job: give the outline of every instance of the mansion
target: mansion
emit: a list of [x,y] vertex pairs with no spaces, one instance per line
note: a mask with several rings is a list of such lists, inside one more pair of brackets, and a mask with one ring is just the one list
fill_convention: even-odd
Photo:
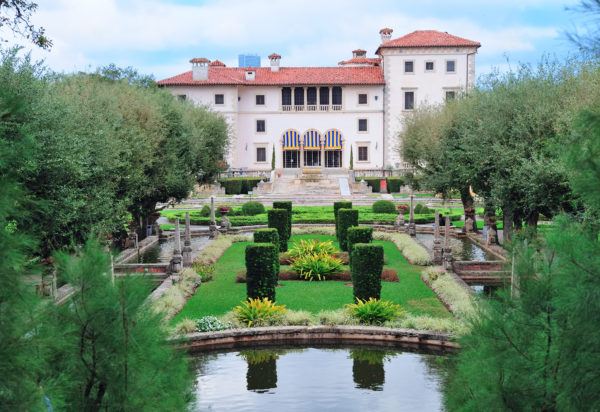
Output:
[[355,170],[400,169],[406,168],[399,154],[398,134],[402,127],[403,117],[421,104],[440,104],[459,95],[473,86],[475,78],[475,56],[481,43],[442,32],[428,30],[416,31],[398,38],[392,38],[392,28],[380,29],[381,40],[374,57],[367,57],[366,50],[354,50],[350,59],[342,61],[335,67],[286,67],[281,56],[274,53],[269,56],[270,67],[227,67],[221,61],[204,58],[192,58],[190,71],[159,81],[159,86],[167,88],[176,96],[210,108],[226,117],[230,127],[231,143],[227,160],[231,168],[249,170],[271,170],[273,152],[276,169],[294,169],[308,167],[336,168],[349,169],[351,159]]

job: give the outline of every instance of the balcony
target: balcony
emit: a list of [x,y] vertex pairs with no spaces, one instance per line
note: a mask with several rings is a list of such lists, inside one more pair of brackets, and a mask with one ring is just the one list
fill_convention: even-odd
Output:
[[286,112],[298,112],[309,111],[316,112],[343,111],[343,105],[324,105],[282,105],[280,108],[281,111]]

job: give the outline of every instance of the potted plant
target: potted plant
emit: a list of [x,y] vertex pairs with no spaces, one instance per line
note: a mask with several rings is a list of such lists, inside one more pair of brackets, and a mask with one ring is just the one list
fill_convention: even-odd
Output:
[[227,206],[220,206],[219,209],[221,215],[224,216],[228,214],[230,212],[230,208]]

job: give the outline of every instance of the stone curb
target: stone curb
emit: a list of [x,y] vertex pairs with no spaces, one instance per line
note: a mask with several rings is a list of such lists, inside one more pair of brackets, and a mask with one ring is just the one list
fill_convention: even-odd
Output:
[[323,344],[354,343],[393,346],[404,346],[409,345],[451,350],[460,349],[459,345],[450,334],[410,329],[396,329],[381,327],[355,326],[322,326],[294,326],[249,328],[187,334],[173,339],[181,347],[190,351],[201,350],[225,349],[250,345],[266,345],[295,343],[300,344]]

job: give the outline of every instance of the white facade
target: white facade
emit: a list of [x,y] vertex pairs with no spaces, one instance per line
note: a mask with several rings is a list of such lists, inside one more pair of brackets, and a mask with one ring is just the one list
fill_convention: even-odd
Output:
[[[318,79],[309,85],[305,83],[295,84],[294,70],[298,72],[298,78],[312,68],[287,68],[279,65],[280,56],[272,55],[270,69],[238,69],[226,68],[220,64],[210,70],[207,81],[184,81],[185,74],[158,82],[173,93],[224,115],[230,125],[231,143],[227,161],[233,169],[270,170],[272,153],[275,149],[275,168],[296,168],[300,162],[306,166],[349,167],[351,149],[354,169],[401,169],[406,167],[399,154],[400,143],[398,135],[402,127],[402,118],[419,105],[444,103],[445,99],[456,97],[473,86],[475,74],[475,54],[479,46],[474,42],[438,32],[427,31],[413,33],[398,39],[387,42],[387,37],[377,51],[379,58],[368,58],[357,49],[352,60],[340,63],[339,73],[346,76],[352,84],[328,83],[325,73],[321,84],[318,72],[311,78]],[[301,138],[307,132],[321,136],[321,148],[308,154],[302,146],[301,153],[290,157],[284,146],[286,131],[295,130]],[[441,46],[425,47],[430,36],[464,40],[469,45],[460,47]],[[335,130],[342,139],[340,154],[330,154],[324,141],[327,131]],[[228,84],[213,84],[223,80],[224,72],[236,74],[241,70],[239,79]],[[332,89],[340,86],[342,94],[341,105],[332,106]],[[291,88],[291,101],[283,102],[282,88]],[[295,98],[295,89],[302,88],[303,104],[298,105]],[[328,88],[328,101],[321,102],[320,88]],[[393,45],[406,38],[413,42],[407,47]],[[309,105],[308,96],[316,87],[316,101]],[[357,84],[364,68],[365,84]],[[381,81],[373,81],[374,70],[381,76]],[[291,74],[286,80],[278,81],[278,77]],[[415,38],[424,44],[414,46]]]

